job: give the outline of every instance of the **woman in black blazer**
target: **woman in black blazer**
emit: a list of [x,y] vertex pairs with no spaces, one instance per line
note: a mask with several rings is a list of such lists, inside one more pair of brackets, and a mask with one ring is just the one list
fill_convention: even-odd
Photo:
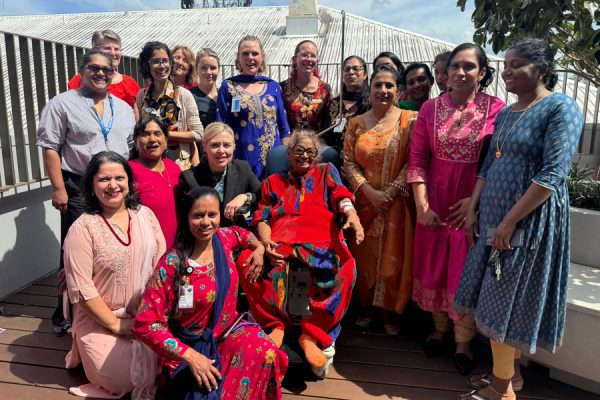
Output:
[[235,140],[233,130],[226,124],[219,122],[214,122],[205,127],[202,141],[203,159],[199,165],[183,172],[180,176],[180,189],[184,193],[197,186],[209,186],[216,189],[221,198],[221,226],[236,225],[242,227],[247,227],[246,220],[256,208],[261,187],[261,183],[254,174],[246,161],[233,159],[235,147]]

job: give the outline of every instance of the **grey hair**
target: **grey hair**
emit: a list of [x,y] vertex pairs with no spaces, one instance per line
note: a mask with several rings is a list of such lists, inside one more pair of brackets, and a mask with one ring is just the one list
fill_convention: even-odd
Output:
[[105,40],[111,40],[116,41],[121,46],[121,39],[119,35],[111,29],[106,29],[101,31],[95,31],[92,36],[92,41],[91,39],[93,49],[99,49],[102,45]]

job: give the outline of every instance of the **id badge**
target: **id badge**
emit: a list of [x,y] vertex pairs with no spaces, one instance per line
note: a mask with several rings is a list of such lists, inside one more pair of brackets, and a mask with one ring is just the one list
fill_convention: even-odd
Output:
[[231,108],[231,112],[234,113],[240,112],[241,108],[241,96],[236,96],[232,98]]
[[193,309],[194,301],[194,297],[193,295],[194,289],[192,285],[184,285],[180,286],[179,295],[178,308],[181,310],[188,310]]
[[343,133],[345,129],[346,125],[346,121],[347,122],[345,117],[342,117],[340,124],[336,126],[333,130],[334,133]]

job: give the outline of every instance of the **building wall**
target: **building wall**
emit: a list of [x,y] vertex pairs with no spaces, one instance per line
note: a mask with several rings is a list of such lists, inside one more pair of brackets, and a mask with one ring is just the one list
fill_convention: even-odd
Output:
[[59,213],[51,206],[51,190],[49,186],[16,194],[0,199],[0,298],[4,297],[57,269],[59,260],[60,220]]

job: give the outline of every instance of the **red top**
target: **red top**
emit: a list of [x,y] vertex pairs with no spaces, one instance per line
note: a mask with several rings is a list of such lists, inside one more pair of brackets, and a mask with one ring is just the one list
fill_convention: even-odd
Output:
[[177,228],[177,221],[175,205],[175,187],[178,183],[181,170],[177,164],[170,160],[163,158],[165,169],[162,173],[150,170],[144,166],[137,160],[133,160],[129,162],[133,172],[141,202],[144,205],[151,209],[158,220],[166,242],[167,248],[173,246]]
[[251,225],[256,225],[261,221],[266,221],[271,227],[271,239],[278,243],[294,244],[303,243],[322,243],[345,239],[343,233],[335,221],[340,199],[347,198],[353,201],[355,196],[343,185],[337,170],[331,163],[327,164],[316,164],[303,176],[294,175],[290,170],[269,176],[263,183],[260,202]]
[[[108,92],[116,97],[121,99],[126,102],[133,108],[135,103],[137,94],[140,88],[136,81],[131,77],[122,73],[122,81],[118,83],[109,85]],[[81,84],[81,78],[80,74],[75,74],[68,83],[68,89],[76,89],[80,88]]]

